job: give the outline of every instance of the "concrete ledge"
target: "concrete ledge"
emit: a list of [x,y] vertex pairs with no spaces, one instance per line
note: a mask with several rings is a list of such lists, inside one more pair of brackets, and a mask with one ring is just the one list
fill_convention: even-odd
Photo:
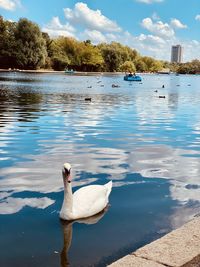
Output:
[[112,267],[122,266],[149,267],[165,266],[174,267],[200,267],[200,218],[198,217],[188,223],[184,225],[180,228],[149,244],[137,250],[133,253],[117,261],[110,265]]
[[139,258],[133,255],[128,255],[108,266],[113,267],[127,267],[125,266],[132,267],[165,267],[164,265],[148,260],[141,258]]

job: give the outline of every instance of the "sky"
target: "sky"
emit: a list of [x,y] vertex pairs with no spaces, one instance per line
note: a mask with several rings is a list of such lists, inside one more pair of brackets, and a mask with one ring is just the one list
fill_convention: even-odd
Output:
[[72,0],[0,0],[0,13],[6,20],[17,21],[21,18],[24,17],[38,24],[43,32],[47,32],[52,38],[61,35],[73,37],[79,40],[83,40],[90,39],[93,44],[116,41],[135,49],[142,55],[149,56],[159,59],[170,61],[171,53],[171,46],[179,44],[183,46],[183,61],[186,62],[196,58],[200,60],[200,0],[114,0],[82,0],[78,1]]

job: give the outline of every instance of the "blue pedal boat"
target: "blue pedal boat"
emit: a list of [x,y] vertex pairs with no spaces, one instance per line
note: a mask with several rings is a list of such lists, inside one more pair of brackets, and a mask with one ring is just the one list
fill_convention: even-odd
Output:
[[128,74],[124,76],[124,80],[127,81],[136,81],[141,82],[142,80],[142,78],[140,76],[131,74]]

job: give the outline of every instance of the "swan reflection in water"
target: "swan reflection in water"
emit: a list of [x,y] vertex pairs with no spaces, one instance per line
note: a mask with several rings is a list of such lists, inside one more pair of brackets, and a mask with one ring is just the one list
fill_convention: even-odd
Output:
[[63,231],[63,248],[60,254],[61,262],[61,267],[66,267],[70,266],[69,260],[68,257],[68,253],[71,245],[73,228],[73,224],[77,222],[79,223],[90,224],[96,224],[105,214],[108,210],[109,206],[107,206],[103,211],[91,217],[76,220],[72,221],[67,221],[60,219]]

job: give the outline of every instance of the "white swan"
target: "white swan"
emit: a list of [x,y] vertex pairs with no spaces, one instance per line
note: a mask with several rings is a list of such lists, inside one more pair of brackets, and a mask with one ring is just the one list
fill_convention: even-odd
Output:
[[64,186],[64,198],[62,206],[60,213],[60,218],[64,220],[75,220],[92,216],[102,211],[107,205],[109,200],[108,200],[112,187],[112,181],[111,181],[104,185],[90,185],[82,187],[73,194],[72,191],[70,171],[71,171],[71,166],[69,163],[65,163],[62,171]]

